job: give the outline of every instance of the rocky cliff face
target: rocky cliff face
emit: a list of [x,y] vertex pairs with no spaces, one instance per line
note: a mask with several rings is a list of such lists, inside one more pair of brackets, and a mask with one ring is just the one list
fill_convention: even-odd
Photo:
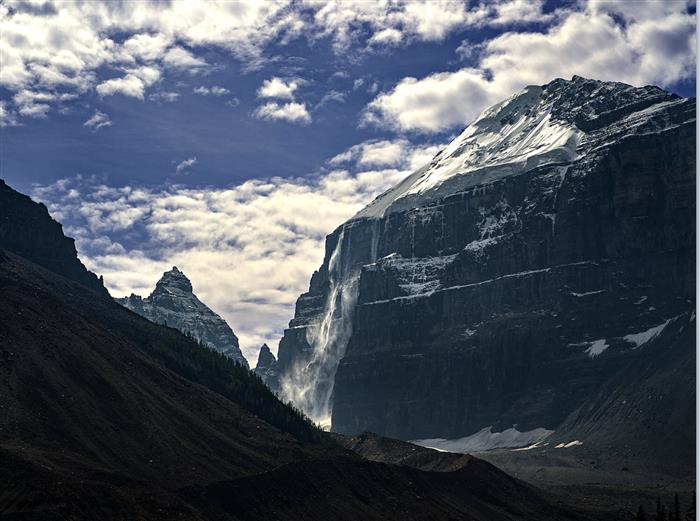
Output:
[[254,372],[264,381],[273,392],[278,393],[279,387],[278,362],[270,350],[268,344],[263,344],[260,349],[256,366]]
[[[404,439],[459,438],[489,429],[494,432],[570,429],[592,421],[602,388],[625,387],[635,364],[677,353],[694,360],[694,340],[682,333],[695,325],[695,99],[682,99],[655,87],[638,88],[576,77],[527,88],[486,111],[429,163],[328,236],[324,263],[312,277],[309,291],[298,298],[295,315],[281,341],[278,354],[281,390],[318,421],[332,415],[332,430],[344,433],[370,431]],[[682,409],[694,410],[694,387],[675,388],[669,400]],[[648,429],[656,429],[666,413],[657,409],[646,414],[661,414]],[[693,373],[691,363],[677,370]],[[678,382],[690,380],[671,374]]]
[[193,292],[191,282],[177,267],[173,267],[170,271],[166,272],[158,282],[153,292],[146,298],[133,294],[128,297],[116,299],[119,303],[153,322],[164,324],[191,335],[204,344],[223,353],[246,367],[248,364],[239,347],[238,339],[227,323],[218,315],[199,300]]
[[103,295],[108,294],[102,280],[86,269],[78,257],[73,239],[64,235],[62,225],[51,218],[45,205],[32,201],[31,198],[12,189],[4,181],[0,179],[0,249],[7,249],[43,267],[81,284]]

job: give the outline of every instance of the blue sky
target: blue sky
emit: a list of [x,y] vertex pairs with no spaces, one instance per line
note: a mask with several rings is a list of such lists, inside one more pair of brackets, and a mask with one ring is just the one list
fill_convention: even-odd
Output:
[[0,176],[16,188],[44,201],[77,240],[78,250],[89,268],[103,275],[113,294],[148,293],[162,271],[177,263],[190,277],[199,295],[231,323],[250,358],[264,340],[274,348],[293,311],[293,303],[322,259],[324,236],[382,191],[425,162],[482,110],[526,85],[576,75],[641,85],[653,83],[684,96],[695,96],[695,4],[686,2],[461,2],[436,0],[431,2],[161,2],[97,3],[4,1],[0,5]]

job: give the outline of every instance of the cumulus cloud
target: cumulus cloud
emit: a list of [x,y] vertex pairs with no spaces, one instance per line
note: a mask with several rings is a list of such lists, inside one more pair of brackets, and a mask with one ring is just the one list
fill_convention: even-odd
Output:
[[293,79],[285,80],[278,77],[274,77],[264,81],[262,85],[258,90],[257,95],[260,98],[273,98],[293,100],[294,98],[294,93],[302,83],[302,80],[298,79]]
[[125,96],[134,97],[143,100],[145,89],[155,83],[160,79],[161,73],[159,69],[149,66],[144,66],[127,70],[127,74],[123,77],[110,79],[97,85],[96,90],[101,97],[109,96],[117,94],[121,94]]
[[357,44],[362,44],[368,34],[368,44],[396,44],[400,42],[421,41],[440,41],[459,28],[484,24],[489,12],[480,6],[470,10],[466,2],[451,0],[435,0],[423,2],[368,2],[360,0],[354,1],[319,3],[313,15],[313,26],[318,32],[318,37],[327,37],[331,39],[336,52],[341,52]]
[[16,126],[18,124],[16,116],[13,112],[8,103],[4,101],[0,101],[0,127]]
[[442,145],[426,145],[416,148],[412,143],[405,139],[397,139],[395,140],[370,140],[353,146],[330,159],[329,163],[336,166],[351,163],[358,167],[390,167],[414,170],[426,163],[438,152]]
[[215,96],[224,96],[230,94],[230,90],[224,87],[215,85],[211,87],[202,86],[196,87],[193,90],[194,93],[204,96],[212,95]]
[[209,68],[209,64],[203,59],[197,57],[187,50],[180,47],[173,47],[166,52],[163,57],[163,63],[167,66],[172,68],[186,71],[192,74],[198,73]]
[[307,124],[311,122],[311,117],[304,103],[293,102],[281,104],[274,102],[269,102],[258,107],[254,112],[254,116],[259,119],[271,121],[275,121],[280,120],[295,123]]
[[254,364],[259,346],[265,341],[274,348],[293,313],[296,298],[307,289],[310,276],[322,261],[325,236],[383,191],[399,182],[416,166],[429,160],[434,153],[433,147],[410,146],[406,142],[404,149],[406,156],[399,168],[363,168],[351,159],[341,168],[329,164],[320,175],[294,179],[276,178],[250,180],[238,185],[219,188],[190,188],[172,185],[158,187],[132,186],[112,186],[98,178],[78,176],[35,188],[32,196],[47,204],[53,216],[63,222],[69,235],[74,236],[82,259],[90,269],[103,276],[113,295],[148,294],[164,271],[177,264],[190,278],[199,297],[226,319],[238,335],[245,355]]
[[[603,80],[623,81],[634,85],[655,84],[665,86],[695,76],[696,42],[695,15],[688,14],[685,2],[672,3],[652,2],[625,6],[617,2],[592,2],[584,9],[557,12],[557,22],[544,32],[506,32],[483,43],[477,65],[452,72],[435,73],[420,79],[409,77],[400,80],[390,91],[381,93],[365,108],[361,123],[402,131],[439,132],[468,123],[483,109],[529,84],[543,84],[557,77],[569,78],[576,74]],[[514,16],[523,9],[523,5],[510,4],[502,13],[505,17]]]
[[[694,15],[688,15],[688,2],[623,2],[603,0],[576,3],[545,13],[544,0],[518,0],[490,2],[447,0],[372,2],[362,1],[325,2],[282,0],[274,2],[231,2],[224,0],[205,2],[87,2],[73,0],[37,5],[9,0],[0,4],[0,85],[14,94],[22,91],[83,94],[95,88],[100,96],[119,94],[142,99],[163,74],[208,71],[211,67],[203,56],[210,49],[224,50],[240,60],[244,70],[256,69],[276,58],[267,54],[271,44],[284,44],[302,36],[314,45],[328,41],[337,54],[351,54],[354,60],[372,48],[385,48],[427,41],[441,41],[458,31],[489,26],[504,33],[491,39],[480,51],[481,55],[474,67],[486,78],[480,97],[499,97],[510,86],[568,75],[570,68],[583,75],[612,76],[619,70],[624,81],[666,83],[689,77],[684,71],[695,59]],[[400,129],[404,123],[395,118],[395,109],[403,103],[382,96],[369,108],[375,121]],[[260,89],[262,97],[294,101],[295,82],[272,77]],[[7,113],[30,116],[45,116],[58,101],[54,99],[30,105],[8,107]],[[409,122],[406,128],[434,132],[436,123],[429,119],[422,127]],[[144,67],[157,72],[158,78],[137,73]],[[545,32],[523,32],[531,24]],[[475,111],[462,110],[462,118]],[[437,107],[443,102],[429,97]],[[454,80],[464,82],[464,74]],[[526,62],[530,71],[523,71]]]
[[96,110],[94,114],[87,120],[83,124],[84,127],[87,127],[95,131],[103,127],[107,127],[112,125],[112,121],[110,119],[108,115],[98,110]]
[[152,101],[165,102],[169,102],[171,103],[176,101],[179,97],[179,93],[175,92],[165,91],[152,92],[154,93],[149,94],[148,98]]
[[[198,72],[208,70],[208,64],[198,53],[200,49],[215,47],[229,52],[249,67],[261,62],[264,46],[281,36],[290,38],[302,32],[301,13],[294,11],[287,2],[253,2],[237,3],[214,1],[205,4],[193,2],[132,2],[127,5],[120,2],[88,2],[68,0],[53,4],[47,11],[29,7],[33,4],[11,1],[0,3],[0,63],[0,85],[15,93],[21,90],[62,90],[82,94],[96,87],[101,96],[121,94],[143,100],[146,89],[154,83],[152,76],[145,77],[131,70],[146,66],[156,69],[160,77],[163,70]],[[46,114],[43,106],[33,107],[18,107],[12,113],[22,112],[28,115]],[[37,105],[52,105],[48,102]]]
[[337,90],[331,90],[327,92],[315,106],[316,110],[317,109],[329,103],[335,102],[336,103],[344,103],[346,100],[346,96],[344,93]]
[[180,162],[176,167],[176,174],[181,174],[185,172],[191,168],[197,162],[197,158],[195,157],[191,157]]
[[373,34],[369,41],[370,45],[396,45],[400,43],[403,39],[403,34],[400,30],[393,28],[387,28]]

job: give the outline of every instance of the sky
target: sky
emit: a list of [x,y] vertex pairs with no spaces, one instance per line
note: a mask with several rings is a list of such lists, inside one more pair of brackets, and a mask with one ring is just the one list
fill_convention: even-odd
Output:
[[263,341],[275,351],[283,329],[294,314],[294,303],[322,262],[325,236],[380,194],[430,159],[484,109],[526,86],[575,75],[636,85],[655,84],[682,96],[696,96],[696,3],[683,1],[512,1],[494,2],[428,1],[195,1],[63,2],[0,0],[0,179],[45,204],[75,242],[82,261],[103,278],[112,295],[149,294],[162,273],[175,264],[192,280],[196,295],[231,324],[252,366]]

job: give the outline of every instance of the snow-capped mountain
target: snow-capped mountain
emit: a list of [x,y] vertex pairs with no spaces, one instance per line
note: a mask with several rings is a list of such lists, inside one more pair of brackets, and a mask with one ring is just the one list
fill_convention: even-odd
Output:
[[[632,442],[650,449],[666,417],[686,417],[694,355],[692,335],[695,321],[695,99],[684,99],[652,86],[640,88],[576,77],[527,88],[485,111],[428,164],[385,193],[327,237],[324,263],[311,279],[309,291],[298,298],[295,314],[280,343],[278,354],[281,392],[318,421],[332,423],[332,429],[346,434],[368,431],[405,439],[459,439],[485,433],[509,433],[520,440],[522,433],[556,431],[541,442],[570,449]],[[676,454],[689,448],[685,423],[667,447]],[[635,410],[618,404],[611,396],[622,396]]]
[[223,353],[246,367],[248,364],[239,347],[238,339],[226,321],[199,300],[193,292],[192,284],[186,276],[176,266],[164,274],[157,283],[153,292],[146,298],[133,294],[128,297],[115,299],[121,304],[144,317],[154,322],[167,325],[192,335],[201,342]]

